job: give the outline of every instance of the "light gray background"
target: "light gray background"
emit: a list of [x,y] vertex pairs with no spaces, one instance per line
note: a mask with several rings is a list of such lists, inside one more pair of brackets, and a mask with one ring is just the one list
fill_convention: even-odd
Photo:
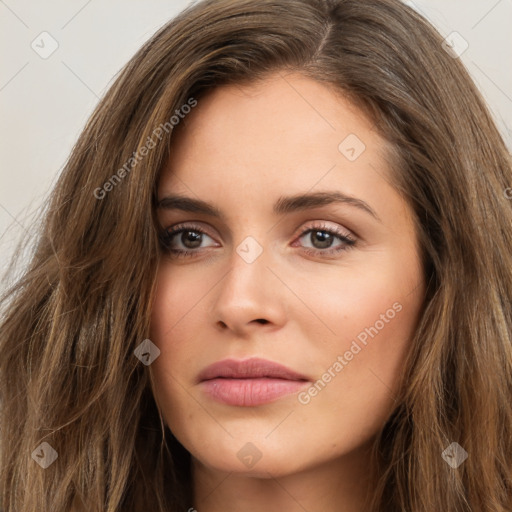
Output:
[[[0,47],[2,51],[0,70],[0,157],[0,274],[5,269],[17,241],[24,232],[31,229],[39,207],[44,201],[51,189],[89,115],[118,72],[142,44],[161,26],[191,2],[183,0],[0,0]],[[445,38],[457,31],[469,46],[460,57],[482,92],[508,145],[512,150],[512,0],[415,0],[407,2],[431,21]],[[46,30],[58,44],[58,48],[45,60],[30,45],[37,45],[40,52],[50,49],[51,39],[39,35]]]

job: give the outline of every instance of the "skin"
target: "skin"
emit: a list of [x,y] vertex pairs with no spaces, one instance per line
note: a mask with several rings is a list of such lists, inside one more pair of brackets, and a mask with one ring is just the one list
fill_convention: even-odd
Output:
[[[163,229],[190,222],[206,232],[199,245],[184,245],[182,234],[174,235],[172,247],[196,252],[181,259],[165,251],[158,269],[157,287],[151,322],[151,339],[162,351],[151,367],[155,397],[167,425],[192,456],[195,500],[190,505],[200,511],[362,511],[371,483],[368,478],[368,448],[394,409],[404,362],[422,308],[425,286],[411,209],[390,184],[385,142],[362,112],[329,87],[297,74],[277,73],[257,85],[220,87],[204,97],[173,134],[173,150],[158,185],[159,200],[171,193],[209,201],[223,212],[225,219],[173,209],[158,209],[158,220]],[[213,401],[196,381],[199,372],[212,363],[226,358],[245,359],[251,357],[271,359],[307,376],[314,384],[331,368],[331,380],[308,401],[295,393],[258,407],[236,407]],[[352,205],[335,203],[278,215],[271,210],[278,197],[320,191],[340,191],[365,201],[381,220]],[[327,250],[345,245],[335,234],[331,247],[306,229],[320,225],[352,236],[357,244],[341,252],[322,256]],[[355,134],[367,148],[352,162],[337,147],[350,134]],[[251,235],[264,251],[250,264],[236,250]],[[366,328],[377,325],[377,331],[348,362],[344,355]],[[250,468],[237,455],[248,442],[261,458]],[[345,361],[341,371],[332,369],[339,356]],[[389,320],[393,306],[402,308]]]

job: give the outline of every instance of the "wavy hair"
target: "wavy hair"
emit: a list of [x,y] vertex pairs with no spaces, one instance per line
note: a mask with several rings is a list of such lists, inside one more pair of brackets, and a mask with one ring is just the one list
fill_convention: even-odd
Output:
[[[483,99],[459,59],[444,51],[442,36],[415,11],[396,0],[204,0],[190,6],[156,32],[128,62],[99,103],[76,142],[41,217],[30,260],[2,296],[0,332],[0,479],[2,512],[52,511],[123,512],[188,510],[192,502],[189,455],[165,425],[153,397],[151,371],[133,353],[148,335],[157,268],[161,256],[155,212],[156,184],[169,155],[173,129],[191,104],[212,88],[228,84],[248,84],[284,70],[297,71],[340,92],[371,117],[376,129],[392,146],[393,183],[413,210],[428,286],[422,314],[410,346],[396,408],[375,439],[372,470],[376,477],[371,507],[375,511],[508,511],[512,510],[512,204],[506,193],[512,185],[511,157]],[[446,463],[441,453],[455,441],[469,454],[457,469]],[[59,455],[45,470],[35,460],[50,452],[46,442]]]

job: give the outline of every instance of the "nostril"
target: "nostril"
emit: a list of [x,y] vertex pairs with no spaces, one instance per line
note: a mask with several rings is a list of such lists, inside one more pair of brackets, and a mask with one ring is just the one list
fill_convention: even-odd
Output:
[[262,324],[264,324],[268,323],[268,321],[264,319],[257,319],[256,321]]

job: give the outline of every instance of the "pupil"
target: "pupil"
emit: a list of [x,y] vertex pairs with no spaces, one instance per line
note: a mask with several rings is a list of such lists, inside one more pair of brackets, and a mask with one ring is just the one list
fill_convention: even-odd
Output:
[[192,248],[194,248],[201,245],[201,239],[202,235],[193,231],[184,231],[181,236],[181,240],[185,247]]
[[324,231],[316,231],[311,233],[314,234],[316,238],[320,240],[320,248],[325,248],[329,247],[332,243],[332,236],[328,233]]

